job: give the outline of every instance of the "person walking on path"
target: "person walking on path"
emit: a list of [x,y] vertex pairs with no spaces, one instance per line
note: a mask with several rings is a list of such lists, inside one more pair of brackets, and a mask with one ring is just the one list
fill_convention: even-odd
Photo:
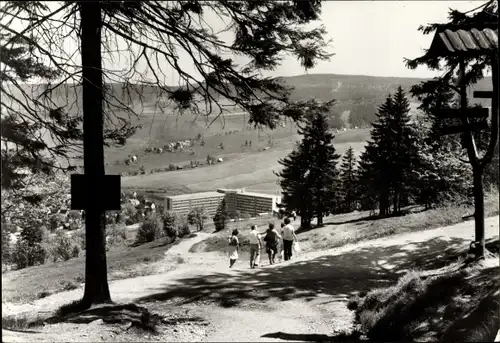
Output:
[[278,251],[278,243],[281,238],[279,234],[275,229],[273,223],[269,223],[269,227],[264,238],[264,240],[266,243],[266,251],[268,255],[269,259],[269,261],[271,265],[275,263],[275,258]]
[[230,247],[229,252],[230,266],[228,267],[232,268],[232,267],[237,260],[238,259],[239,247],[239,242],[238,237],[237,237],[239,233],[237,229],[234,229],[230,238],[229,239],[229,245]]
[[294,209],[291,213],[292,218],[293,216],[293,221],[295,222],[297,215],[295,210]]
[[254,268],[260,264],[260,252],[262,245],[260,234],[257,232],[256,227],[255,225],[252,225],[249,239],[250,247],[250,268]]
[[298,242],[298,239],[295,233],[295,229],[291,223],[290,218],[285,218],[284,223],[285,224],[282,230],[283,236],[284,260],[287,261],[292,257],[292,249],[294,240]]

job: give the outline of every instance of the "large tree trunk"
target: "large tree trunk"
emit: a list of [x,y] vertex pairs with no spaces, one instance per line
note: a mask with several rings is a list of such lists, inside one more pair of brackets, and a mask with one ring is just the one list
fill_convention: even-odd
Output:
[[[87,179],[99,181],[105,175],[104,156],[103,125],[103,84],[101,48],[101,6],[99,2],[81,1],[79,5],[81,18],[81,35],[83,90],[83,102],[84,166]],[[86,214],[85,222],[86,228],[86,251],[85,284],[83,303],[87,306],[104,303],[111,301],[107,277],[107,270],[105,240],[105,220],[104,209],[94,206],[95,202],[90,201]]]
[[317,217],[317,226],[319,227],[323,226],[323,212],[318,212]]
[[387,190],[382,190],[379,197],[379,216],[381,217],[385,217],[388,215],[389,203],[389,196],[388,192],[385,191]]

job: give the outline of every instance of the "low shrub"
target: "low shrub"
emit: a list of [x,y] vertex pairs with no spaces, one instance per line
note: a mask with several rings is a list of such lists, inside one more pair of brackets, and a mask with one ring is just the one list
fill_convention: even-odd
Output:
[[127,231],[125,227],[121,225],[114,224],[112,225],[111,225],[109,230],[107,233],[107,245],[112,246],[117,246],[121,245],[125,242],[126,242],[128,238],[127,235]]
[[51,216],[49,220],[50,230],[53,231],[54,231],[61,226],[66,222],[66,219],[64,215],[57,213]]
[[2,231],[5,231],[7,233],[16,233],[17,231],[17,226],[15,224],[4,222],[2,222]]
[[166,211],[163,216],[163,227],[165,235],[170,238],[174,241],[179,236],[178,227],[179,218],[178,217],[174,212]]
[[39,243],[36,243],[30,246],[25,240],[20,239],[16,243],[11,255],[11,260],[15,267],[19,269],[37,265],[44,264],[47,256],[47,252],[43,246]]
[[68,281],[65,280],[61,282],[62,289],[65,291],[68,291],[78,289],[79,287],[80,286],[75,283],[76,282]]
[[73,237],[74,239],[81,249],[81,250],[85,250],[86,245],[85,234],[85,229],[79,229],[73,233]]
[[69,236],[64,232],[60,231],[52,241],[52,245],[51,254],[54,262],[61,261],[66,261],[74,257],[78,257],[80,252],[80,248],[73,238]]
[[246,220],[250,219],[251,217],[251,215],[247,213],[243,212],[242,214],[241,212],[240,218]]
[[127,218],[133,219],[132,218],[136,216],[137,211],[134,205],[128,202],[124,204],[123,204],[121,208],[121,213]]
[[179,238],[183,238],[190,235],[191,234],[191,230],[189,224],[186,222],[180,224],[177,230],[178,231],[177,234]]
[[116,224],[123,224],[125,223],[127,218],[125,214],[123,213],[119,213],[116,217]]
[[73,249],[71,253],[71,257],[74,258],[75,258],[79,257],[81,250],[80,248],[76,243],[73,247]]
[[11,253],[10,235],[9,232],[3,227],[1,227],[1,254],[2,262],[5,263],[10,263]]
[[150,219],[145,220],[137,232],[136,239],[136,243],[141,243],[151,242],[163,236],[163,226],[162,221],[158,218],[154,217]]
[[34,225],[32,226],[28,226],[24,228],[21,230],[20,239],[27,243],[28,245],[33,246],[31,245],[42,243],[42,241],[48,237],[48,232],[46,228],[42,226]]

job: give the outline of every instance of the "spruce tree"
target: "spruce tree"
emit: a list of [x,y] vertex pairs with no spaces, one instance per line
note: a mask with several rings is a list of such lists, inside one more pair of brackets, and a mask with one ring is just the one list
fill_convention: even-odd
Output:
[[356,209],[356,187],[358,183],[357,181],[356,164],[356,158],[352,146],[350,146],[343,155],[342,162],[340,167],[341,201],[341,210],[344,212],[350,212]]
[[313,101],[305,117],[305,125],[299,129],[299,133],[303,138],[294,151],[284,159],[278,162],[285,167],[281,172],[277,174],[280,178],[280,184],[283,191],[283,203],[288,210],[297,210],[301,218],[301,225],[308,228],[312,219],[316,215],[318,227],[323,224],[323,217],[329,212],[335,212],[339,205],[338,195],[339,177],[337,165],[340,156],[336,153],[333,143],[334,136],[330,131],[327,114],[332,103],[318,104]]
[[296,211],[301,218],[301,228],[309,227],[313,216],[312,205],[312,188],[307,182],[309,181],[308,174],[308,163],[305,159],[305,154],[302,153],[302,145],[298,143],[292,152],[284,158],[278,161],[284,168],[278,173],[274,173],[280,178],[279,183],[282,190],[282,196],[281,207],[288,212]]
[[373,141],[368,141],[364,151],[361,153],[356,172],[356,178],[358,181],[358,185],[356,189],[356,197],[358,200],[362,210],[369,210],[373,212],[379,204],[380,198],[379,193],[381,188],[376,185],[380,178],[376,165],[377,161],[379,160],[377,147]]
[[309,158],[309,176],[312,180],[312,193],[314,213],[317,219],[317,226],[323,226],[323,216],[329,212],[337,212],[340,205],[338,190],[339,188],[339,173],[337,166],[340,155],[336,153],[333,143],[334,136],[331,132],[328,123],[327,112],[318,111],[308,118],[305,128],[299,132],[303,137],[303,151]]
[[410,104],[401,86],[397,91],[393,98],[392,114],[389,118],[388,124],[389,128],[388,134],[391,135],[387,138],[392,142],[392,148],[389,152],[389,163],[390,167],[388,169],[390,180],[392,195],[393,213],[399,213],[401,210],[401,205],[407,205],[411,194],[411,172],[419,162],[417,139],[417,135],[416,130],[409,113],[410,109]]
[[227,223],[229,219],[229,215],[227,211],[227,206],[226,201],[224,198],[219,205],[213,218],[214,225],[216,231],[220,231],[225,229],[227,225]]
[[390,131],[390,116],[392,116],[394,103],[391,95],[389,95],[384,103],[379,108],[377,114],[378,121],[372,124],[373,128],[370,133],[371,139],[366,147],[365,153],[362,156],[362,166],[363,164],[361,179],[365,182],[364,186],[371,195],[376,195],[377,200],[379,207],[379,216],[388,216],[390,207],[390,189],[391,185],[390,180],[390,155],[393,148],[393,143]]

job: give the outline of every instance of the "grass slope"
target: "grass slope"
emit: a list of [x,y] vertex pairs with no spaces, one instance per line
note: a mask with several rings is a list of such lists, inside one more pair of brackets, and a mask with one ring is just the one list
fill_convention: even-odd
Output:
[[[245,140],[245,136],[226,136],[232,141],[223,152],[216,148],[218,140],[214,139],[213,143],[205,143],[204,152],[217,156],[223,157],[225,161],[219,164],[192,169],[143,175],[122,177],[122,184],[124,188],[145,189],[165,189],[170,191],[186,188],[193,192],[214,190],[221,187],[234,188],[246,188],[250,190],[274,194],[279,190],[276,177],[273,172],[282,169],[277,160],[285,157],[292,149],[295,142],[300,136],[296,136],[273,139],[274,148],[269,150],[260,152],[252,151],[241,153],[241,146]],[[369,136],[369,129],[361,129],[348,131],[337,134],[334,143],[338,153],[343,154],[351,145],[357,154],[361,152]],[[145,162],[146,169],[152,166],[168,166],[173,160],[172,154],[165,154],[148,157],[141,161],[151,161],[151,165]],[[267,145],[267,140],[259,142],[259,146]]]
[[[8,272],[2,274],[2,302],[24,303],[66,290],[77,289],[84,282],[85,268],[85,255],[63,262],[51,263]],[[122,246],[111,249],[107,254],[108,280],[122,279],[144,275],[153,274],[156,270],[156,262],[163,259],[165,251],[177,243],[168,244],[162,239],[135,247],[130,245],[135,237],[135,230],[129,235],[131,239]]]
[[[459,262],[435,270],[411,271],[402,277],[391,287],[374,289],[363,297],[356,297],[350,301],[349,308],[355,311],[355,319],[359,331],[373,341],[443,341],[447,342],[464,341],[486,342],[494,340],[499,328],[500,310],[500,285],[498,261],[498,238],[489,245],[495,248],[497,255],[490,253],[491,257],[482,262],[469,265]],[[466,255],[466,250],[460,255]]]
[[[298,236],[302,250],[307,251],[317,251],[382,237],[409,232],[425,230],[452,225],[463,221],[462,217],[473,212],[474,207],[449,206],[426,211],[422,211],[419,207],[412,207],[409,214],[399,217],[378,219],[369,217],[369,212],[356,212],[328,217],[324,219],[325,226],[302,232],[298,231]],[[249,226],[236,222],[230,224],[227,229],[216,234],[212,237],[195,245],[191,248],[192,252],[226,251],[227,246],[227,238],[234,227],[241,229],[240,240],[243,246],[241,250],[248,251],[248,244]],[[498,191],[490,192],[485,201],[485,213],[487,217],[499,215],[499,208]],[[254,223],[259,226],[258,232],[265,232],[267,221]],[[275,225],[279,230],[279,222],[275,220]]]

